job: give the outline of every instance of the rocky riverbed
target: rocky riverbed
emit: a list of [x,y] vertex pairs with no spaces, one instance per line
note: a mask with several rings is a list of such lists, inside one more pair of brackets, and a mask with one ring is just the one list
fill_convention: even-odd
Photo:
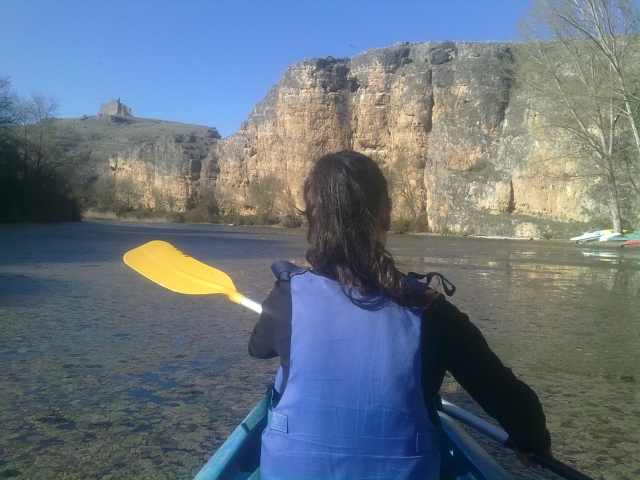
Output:
[[[303,230],[186,225],[149,225],[87,222],[57,225],[0,225],[0,478],[44,479],[59,478],[191,478],[261,396],[277,367],[276,361],[256,361],[246,354],[246,344],[256,315],[218,296],[178,296],[138,276],[122,263],[122,253],[152,239],[165,239],[192,256],[228,272],[241,292],[259,301],[272,287],[271,261],[282,258],[302,262],[306,248]],[[545,408],[557,457],[598,479],[636,479],[640,471],[640,323],[640,249],[607,249],[556,242],[536,242],[426,236],[391,236],[389,248],[408,271],[440,271],[459,287],[453,301],[475,321],[504,362],[536,390]],[[517,478],[530,478],[531,473],[512,461],[513,455],[485,442]],[[471,408],[476,408],[451,377],[442,388],[448,399]],[[548,472],[538,478],[554,478]]]

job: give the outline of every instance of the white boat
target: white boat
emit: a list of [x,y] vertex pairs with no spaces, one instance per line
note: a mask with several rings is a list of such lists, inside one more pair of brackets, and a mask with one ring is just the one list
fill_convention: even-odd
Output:
[[599,241],[602,242],[607,241],[615,237],[622,235],[622,233],[618,232],[607,232],[605,233],[599,237]]
[[587,232],[582,235],[575,237],[571,238],[570,241],[576,243],[583,243],[600,239],[602,236],[612,232],[612,230],[597,230],[593,232]]

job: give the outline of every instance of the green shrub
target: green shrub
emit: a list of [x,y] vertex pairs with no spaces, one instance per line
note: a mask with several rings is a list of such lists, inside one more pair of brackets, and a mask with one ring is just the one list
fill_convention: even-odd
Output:
[[429,232],[429,227],[428,218],[427,213],[420,215],[413,220],[413,232],[418,233],[424,233]]
[[153,210],[149,208],[142,208],[132,212],[134,215],[136,219],[141,220],[149,219],[153,218],[157,216]]
[[290,215],[283,217],[280,221],[279,225],[282,227],[287,228],[300,228],[302,225],[302,219],[296,216]]
[[402,218],[402,217],[393,219],[391,223],[391,230],[398,234],[411,233],[424,233],[429,231],[428,218],[426,214],[423,214],[414,218]]
[[172,223],[186,223],[186,217],[184,212],[172,212],[169,214],[169,218]]
[[410,219],[401,218],[397,218],[392,220],[391,225],[391,231],[392,231],[398,234],[402,234],[410,232],[411,223]]

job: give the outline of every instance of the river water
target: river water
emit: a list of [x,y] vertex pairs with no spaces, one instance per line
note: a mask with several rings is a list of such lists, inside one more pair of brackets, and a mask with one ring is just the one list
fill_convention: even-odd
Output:
[[[276,258],[303,262],[306,240],[302,230],[193,225],[164,225],[85,222],[77,224],[37,225],[0,225],[0,478],[47,479],[191,478],[262,395],[276,368],[276,361],[258,361],[247,356],[246,343],[257,316],[219,296],[187,296],[169,292],[136,274],[121,261],[124,252],[153,239],[166,240],[193,257],[229,273],[240,291],[257,300],[265,298],[273,282],[269,267]],[[459,288],[452,301],[471,316],[502,360],[535,389],[544,405],[556,457],[598,479],[640,479],[640,249],[587,244],[580,246],[562,242],[390,235],[389,248],[405,270],[441,272]],[[513,461],[513,455],[486,441],[485,445],[518,478],[555,478],[549,472],[533,473]],[[443,387],[445,397],[477,412],[477,407],[450,377]]]

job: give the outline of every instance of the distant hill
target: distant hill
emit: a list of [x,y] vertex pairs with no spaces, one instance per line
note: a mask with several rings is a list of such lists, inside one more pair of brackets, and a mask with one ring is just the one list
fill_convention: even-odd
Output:
[[130,116],[122,116],[100,114],[67,119],[54,119],[58,134],[63,141],[65,149],[76,155],[84,156],[89,162],[91,166],[103,171],[109,164],[109,158],[132,148],[155,142],[164,137],[196,136],[205,139],[217,140],[221,138],[216,128],[161,120],[141,118]]

